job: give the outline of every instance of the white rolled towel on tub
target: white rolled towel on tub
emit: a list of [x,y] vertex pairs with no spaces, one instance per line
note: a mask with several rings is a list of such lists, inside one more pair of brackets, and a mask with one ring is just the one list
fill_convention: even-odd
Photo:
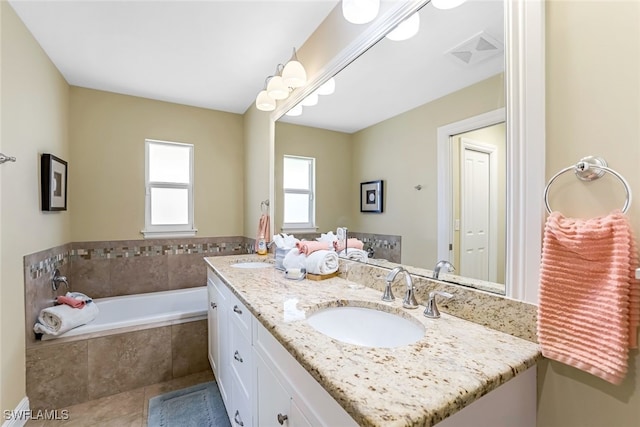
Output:
[[339,261],[337,253],[332,250],[319,250],[310,254],[306,257],[305,264],[306,271],[307,273],[323,275],[326,274],[330,274],[338,270],[339,266]]
[[94,320],[97,316],[99,311],[97,306],[94,302],[90,302],[80,309],[71,307],[65,304],[58,305],[46,308],[41,311],[38,317],[38,321],[34,326],[34,332],[41,334],[45,334],[57,336],[74,328],[88,323]]

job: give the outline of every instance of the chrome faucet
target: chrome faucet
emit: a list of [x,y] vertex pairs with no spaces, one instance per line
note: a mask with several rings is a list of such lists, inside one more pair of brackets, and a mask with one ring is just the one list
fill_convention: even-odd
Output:
[[439,295],[448,299],[454,296],[450,293],[442,291],[430,291],[428,299],[423,315],[429,318],[440,318],[440,313],[437,306],[435,296]]
[[60,275],[60,271],[57,269],[55,269],[51,280],[53,291],[57,291],[60,285],[60,283],[64,284],[66,287],[68,291],[69,289],[69,285],[67,277],[65,276]]
[[442,267],[446,267],[448,272],[452,272],[455,271],[455,268],[449,261],[445,260],[440,260],[436,265],[433,271],[433,273],[432,278],[437,279],[439,278],[440,271]]
[[403,301],[403,308],[414,309],[418,307],[418,304],[415,298],[414,287],[411,276],[407,270],[404,267],[400,266],[393,269],[386,277],[386,285],[382,300],[385,301],[393,301],[395,298],[390,287],[398,273],[404,272],[407,289]]

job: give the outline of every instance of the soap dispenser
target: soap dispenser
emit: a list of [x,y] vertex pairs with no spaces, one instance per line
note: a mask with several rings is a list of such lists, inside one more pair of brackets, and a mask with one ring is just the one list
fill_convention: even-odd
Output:
[[258,255],[266,255],[267,253],[267,247],[264,235],[260,235],[258,242],[258,249],[257,251]]

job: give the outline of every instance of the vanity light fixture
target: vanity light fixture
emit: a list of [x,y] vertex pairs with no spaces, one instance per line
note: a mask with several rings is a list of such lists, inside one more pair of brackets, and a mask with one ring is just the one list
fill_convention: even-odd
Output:
[[256,109],[263,111],[271,111],[275,110],[276,104],[276,100],[270,97],[266,89],[267,85],[268,77],[265,81],[265,89],[260,91],[256,99]]
[[304,86],[307,82],[306,71],[302,65],[298,60],[295,47],[293,48],[293,52],[291,60],[285,65],[282,74],[282,78],[285,85],[290,88],[296,88]]
[[435,8],[444,10],[448,9],[452,9],[459,6],[467,1],[465,0],[431,0],[431,3]]
[[420,26],[420,17],[418,12],[416,12],[402,22],[394,29],[386,35],[386,39],[387,38],[394,41],[401,41],[409,39],[418,33]]
[[355,24],[363,24],[368,23],[374,20],[379,12],[380,0],[342,0],[342,10],[344,18],[349,22]]
[[292,58],[286,65],[278,64],[274,75],[266,77],[266,89],[261,91],[256,98],[256,108],[262,111],[273,111],[276,107],[276,101],[286,99],[292,91],[296,88],[304,86],[307,82],[306,72],[304,68],[297,58],[296,51],[294,47]]
[[279,100],[286,99],[289,95],[289,88],[285,84],[283,79],[281,75],[280,76],[282,64],[278,64],[277,70],[275,75],[271,77],[268,83],[267,88],[267,92],[269,96],[275,100]]

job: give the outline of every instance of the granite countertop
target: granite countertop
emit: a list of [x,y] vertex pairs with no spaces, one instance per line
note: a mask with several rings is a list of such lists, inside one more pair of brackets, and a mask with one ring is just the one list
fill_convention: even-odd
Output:
[[[360,425],[378,426],[411,425],[431,426],[459,410],[535,364],[541,357],[538,344],[443,313],[440,319],[429,319],[423,316],[423,305],[415,310],[403,309],[401,295],[392,303],[382,302],[380,291],[337,277],[321,281],[285,279],[283,272],[274,268],[243,269],[231,267],[233,263],[249,261],[273,261],[273,259],[251,255],[204,258],[207,262],[252,313],[294,357]],[[379,308],[411,318],[426,326],[425,337],[414,344],[397,348],[371,348],[342,343],[316,331],[304,319],[322,307],[350,305]]]

